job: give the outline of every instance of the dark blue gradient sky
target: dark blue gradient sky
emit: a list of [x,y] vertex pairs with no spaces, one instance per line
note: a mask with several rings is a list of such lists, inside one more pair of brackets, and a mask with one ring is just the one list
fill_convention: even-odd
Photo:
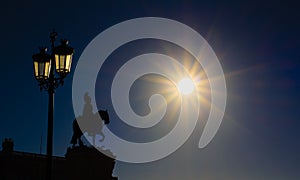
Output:
[[71,95],[73,73],[77,62],[83,50],[94,37],[107,28],[120,22],[138,17],[155,16],[173,19],[188,25],[200,33],[208,42],[214,50],[219,59],[225,73],[228,91],[228,100],[225,117],[217,134],[211,143],[204,149],[196,149],[204,124],[199,122],[194,132],[188,141],[178,150],[169,157],[152,163],[142,164],[131,164],[118,162],[114,173],[121,179],[272,179],[298,179],[300,175],[300,145],[299,141],[300,133],[300,35],[300,16],[297,3],[286,1],[272,1],[268,2],[250,1],[209,1],[205,2],[197,1],[133,1],[129,2],[109,1],[19,1],[14,0],[1,2],[0,10],[1,34],[1,83],[0,95],[1,99],[0,138],[11,137],[15,142],[15,150],[20,151],[39,153],[42,133],[42,153],[45,153],[46,145],[47,113],[48,96],[46,92],[40,92],[33,75],[33,68],[31,56],[38,51],[37,46],[49,46],[49,34],[53,27],[60,34],[59,38],[67,38],[76,51],[74,57],[72,72],[66,79],[64,87],[58,89],[55,95],[54,148],[54,155],[64,156],[72,134],[72,128],[71,124],[74,118]]

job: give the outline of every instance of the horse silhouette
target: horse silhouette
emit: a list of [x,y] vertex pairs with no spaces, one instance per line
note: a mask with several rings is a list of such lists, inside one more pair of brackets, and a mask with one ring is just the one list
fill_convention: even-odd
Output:
[[[70,143],[74,146],[75,146],[78,142],[79,146],[83,146],[83,141],[82,143],[81,137],[83,134],[82,129],[86,131],[90,137],[91,135],[93,139],[93,145],[95,145],[95,138],[96,134],[98,134],[102,136],[102,139],[99,141],[103,141],[105,137],[105,136],[102,131],[103,126],[103,122],[101,121],[104,121],[104,124],[109,124],[110,121],[109,116],[107,110],[100,110],[96,113],[83,116],[81,116],[77,117],[73,122],[73,135]],[[101,118],[100,122],[99,120],[99,114]],[[81,129],[79,126],[80,123]]]

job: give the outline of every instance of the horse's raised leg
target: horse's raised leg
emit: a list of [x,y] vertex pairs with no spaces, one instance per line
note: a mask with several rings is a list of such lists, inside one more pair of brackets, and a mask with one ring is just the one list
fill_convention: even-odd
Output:
[[105,136],[103,132],[101,130],[100,133],[101,137],[102,135],[102,139],[98,140],[101,142],[103,142],[105,138]]

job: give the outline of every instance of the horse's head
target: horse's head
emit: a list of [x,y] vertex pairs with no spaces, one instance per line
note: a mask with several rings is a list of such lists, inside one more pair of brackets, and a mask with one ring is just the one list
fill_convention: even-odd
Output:
[[106,110],[99,110],[98,112],[105,124],[109,124],[110,120],[109,119],[108,111]]

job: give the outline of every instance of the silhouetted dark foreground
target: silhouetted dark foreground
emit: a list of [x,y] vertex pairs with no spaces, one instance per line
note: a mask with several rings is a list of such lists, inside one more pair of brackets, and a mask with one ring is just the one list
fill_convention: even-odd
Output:
[[[62,179],[71,180],[83,179],[96,180],[115,180],[119,178],[111,176],[115,165],[115,160],[101,153],[94,148],[82,145],[84,146],[76,146],[68,149],[65,157],[53,157],[53,179],[58,180],[64,180]],[[2,144],[2,150],[0,153],[0,180],[24,179],[29,180],[34,179],[38,180],[45,179],[46,167],[46,155],[22,152],[18,152],[13,150],[13,141],[10,139],[5,139]]]

